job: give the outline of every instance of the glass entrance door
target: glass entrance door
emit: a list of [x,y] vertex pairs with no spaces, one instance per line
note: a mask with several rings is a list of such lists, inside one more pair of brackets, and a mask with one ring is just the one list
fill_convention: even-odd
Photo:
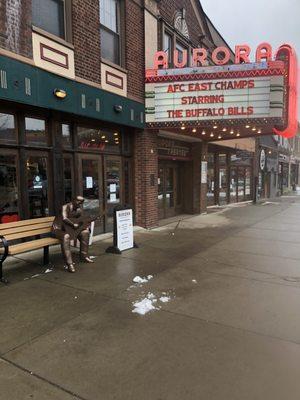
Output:
[[48,216],[50,214],[49,210],[50,202],[51,204],[50,198],[51,182],[49,179],[49,162],[47,153],[37,152],[28,152],[26,155],[26,172],[28,197],[29,213],[29,218],[36,218]]
[[182,182],[179,166],[177,164],[160,162],[158,170],[158,199],[159,219],[168,218],[180,213],[181,211],[183,201],[182,196],[181,186]]
[[105,182],[104,186],[105,196],[105,211],[106,215],[105,224],[105,231],[113,231],[113,216],[114,208],[118,205],[122,204],[122,194],[120,189],[122,186],[121,182],[122,172],[122,167],[121,158],[116,156],[107,156],[105,159]]
[[245,199],[245,168],[243,167],[239,167],[238,170],[238,202],[243,202]]
[[[79,155],[79,174],[81,181],[80,194],[85,198],[84,209],[85,213],[89,215],[98,215],[102,214],[103,208],[102,174],[102,168],[101,157],[97,156],[89,155]],[[103,220],[96,222],[95,229],[95,234],[103,233]]]

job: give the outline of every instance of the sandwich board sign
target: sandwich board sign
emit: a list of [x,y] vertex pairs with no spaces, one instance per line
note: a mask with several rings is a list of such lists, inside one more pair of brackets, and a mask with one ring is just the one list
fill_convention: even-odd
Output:
[[114,212],[114,233],[113,246],[109,247],[106,251],[108,253],[121,254],[122,251],[125,251],[138,246],[134,243],[133,226],[133,211],[131,208],[121,207],[115,207]]

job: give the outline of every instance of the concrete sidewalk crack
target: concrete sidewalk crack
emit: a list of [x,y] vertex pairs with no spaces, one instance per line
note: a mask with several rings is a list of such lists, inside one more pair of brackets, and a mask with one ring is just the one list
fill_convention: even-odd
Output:
[[68,389],[45,378],[40,375],[33,372],[10,360],[0,355],[0,359],[20,370],[23,372],[27,373],[27,374],[40,380],[72,396],[76,399],[81,400],[91,400],[86,398],[85,398]]

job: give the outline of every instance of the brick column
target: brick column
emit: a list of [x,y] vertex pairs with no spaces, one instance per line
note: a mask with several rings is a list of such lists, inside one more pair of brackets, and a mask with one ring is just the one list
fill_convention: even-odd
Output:
[[135,220],[136,224],[145,228],[150,228],[158,225],[158,204],[157,200],[158,194],[158,164],[157,141],[157,131],[144,130],[144,131],[135,133],[134,160],[134,175],[135,191],[134,195],[135,203]]
[[[207,210],[207,183],[201,183],[200,186],[201,186],[200,195],[200,213],[205,213]],[[207,158],[208,152],[208,143],[204,142],[202,142],[201,147],[201,162],[204,161],[208,162],[208,156]],[[201,176],[200,178],[200,183],[201,181]],[[201,172],[201,167],[200,170]]]

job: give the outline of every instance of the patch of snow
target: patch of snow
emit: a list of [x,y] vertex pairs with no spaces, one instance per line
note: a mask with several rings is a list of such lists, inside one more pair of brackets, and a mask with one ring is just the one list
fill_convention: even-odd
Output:
[[54,271],[52,269],[48,269],[44,272],[45,274],[50,273]]
[[98,257],[96,256],[89,256],[90,259],[96,259]]
[[137,276],[133,278],[133,282],[140,284],[145,283],[146,283],[154,277],[151,275],[146,276],[148,277],[143,277]]
[[154,310],[158,309],[153,305],[153,303],[150,299],[146,298],[142,300],[134,303],[133,302],[134,309],[131,311],[134,313],[141,314],[139,315],[144,315],[153,310]]
[[198,282],[196,281],[198,280],[194,279],[191,281],[196,284]]
[[36,274],[30,277],[32,278],[30,279],[35,278],[41,275],[42,274]]
[[159,300],[163,303],[166,303],[170,301],[172,299],[170,297],[166,296],[162,296],[162,298],[161,296]]
[[154,294],[149,292],[147,296],[147,298],[151,300],[155,299],[155,295]]

